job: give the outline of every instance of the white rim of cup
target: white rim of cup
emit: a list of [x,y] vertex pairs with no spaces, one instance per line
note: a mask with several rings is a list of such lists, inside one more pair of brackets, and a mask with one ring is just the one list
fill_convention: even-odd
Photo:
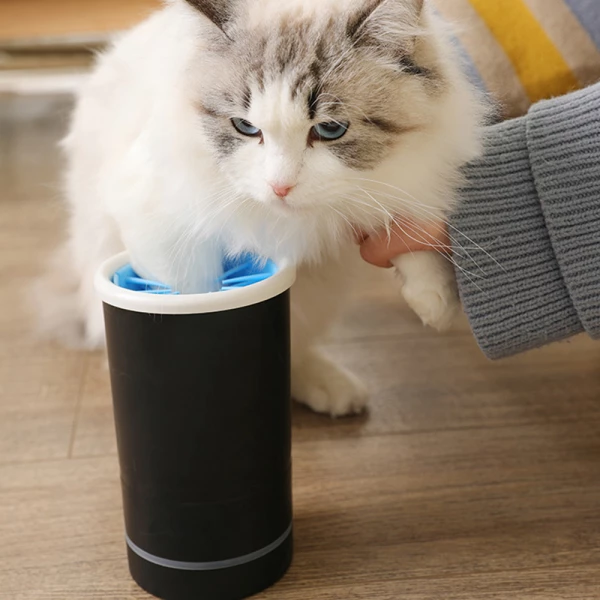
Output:
[[113,275],[121,268],[130,263],[128,252],[123,252],[105,261],[98,270],[95,276],[95,289],[101,300],[105,303],[121,309],[148,314],[171,314],[176,315],[210,313],[237,309],[257,304],[278,296],[288,290],[296,280],[296,268],[285,262],[279,265],[276,273],[267,279],[243,288],[203,294],[157,295],[121,288],[112,282]]

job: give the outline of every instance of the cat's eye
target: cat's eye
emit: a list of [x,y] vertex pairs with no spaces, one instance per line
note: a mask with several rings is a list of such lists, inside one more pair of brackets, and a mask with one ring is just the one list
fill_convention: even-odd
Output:
[[339,139],[345,135],[349,127],[349,123],[347,122],[330,121],[317,124],[311,129],[310,136],[312,140],[319,141],[333,141]]
[[249,122],[243,119],[239,118],[232,118],[231,122],[235,129],[240,133],[246,136],[253,137],[258,137],[262,135],[261,130],[253,125]]

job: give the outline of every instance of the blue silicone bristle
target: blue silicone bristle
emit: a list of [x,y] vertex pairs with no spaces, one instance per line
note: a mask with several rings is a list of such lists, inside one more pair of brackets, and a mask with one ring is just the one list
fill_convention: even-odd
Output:
[[267,279],[277,272],[277,268],[273,262],[269,260],[259,259],[251,255],[246,254],[235,258],[226,260],[224,266],[224,273],[219,279],[222,290],[234,289],[251,285]]
[[172,288],[162,283],[141,278],[137,274],[130,265],[126,265],[117,271],[113,276],[113,283],[118,286],[133,291],[139,291],[152,294],[163,295],[178,295],[180,292],[173,291]]
[[[249,254],[245,255],[225,259],[223,266],[223,273],[219,279],[219,291],[226,291],[246,287],[265,280],[277,272],[277,266],[270,260],[261,259]],[[126,265],[117,271],[113,276],[113,283],[118,286],[132,291],[136,291],[159,295],[179,295],[178,291],[173,291],[171,287],[162,283],[141,278],[130,265]]]

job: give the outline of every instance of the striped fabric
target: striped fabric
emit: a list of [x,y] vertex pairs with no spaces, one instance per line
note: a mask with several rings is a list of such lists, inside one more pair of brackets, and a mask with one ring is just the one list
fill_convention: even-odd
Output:
[[440,14],[453,25],[470,73],[474,82],[500,101],[504,117],[514,117],[525,113],[532,104],[540,100],[564,94],[600,80],[600,0],[431,0]]

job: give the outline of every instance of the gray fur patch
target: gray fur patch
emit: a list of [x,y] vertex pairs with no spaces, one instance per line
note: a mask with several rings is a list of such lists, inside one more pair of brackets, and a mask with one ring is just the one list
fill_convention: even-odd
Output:
[[363,120],[364,123],[375,127],[386,133],[393,134],[400,134],[405,131],[402,127],[395,123],[385,118],[379,117],[364,117]]
[[230,120],[227,116],[229,112],[226,106],[219,105],[219,109],[204,105],[199,105],[198,107],[200,114],[206,116],[202,121],[202,126],[207,136],[212,144],[218,159],[222,160],[232,155],[245,141],[236,132]]
[[[413,46],[404,39],[390,39],[380,24],[376,27],[369,26],[387,4],[381,0],[367,0],[363,9],[338,18],[319,22],[288,16],[277,22],[267,23],[249,31],[245,29],[242,16],[227,25],[231,43],[214,51],[235,76],[222,82],[215,78],[215,88],[210,91],[203,103],[219,115],[240,116],[246,114],[253,100],[250,90],[266,91],[270,83],[283,79],[288,82],[291,99],[302,103],[307,117],[307,137],[314,122],[344,121],[351,123],[348,132],[340,141],[318,141],[349,167],[360,170],[370,169],[387,156],[399,137],[422,126],[414,120],[415,111],[400,98],[409,78],[415,81],[408,87],[413,90],[419,88],[419,94],[433,98],[443,90],[443,82],[438,75],[438,65],[431,59],[417,61],[406,49]],[[205,110],[206,117],[215,121],[209,128],[219,155],[226,156],[248,141],[235,134],[228,119],[218,118]],[[242,4],[252,0],[236,0]],[[405,0],[388,0],[395,3]],[[390,68],[397,63],[397,70]],[[360,34],[360,44],[356,38]]]
[[232,132],[230,133],[222,131],[218,131],[211,135],[211,139],[212,139],[217,151],[217,154],[220,159],[224,159],[232,154],[243,144],[243,140]]
[[312,122],[315,119],[317,112],[319,101],[319,94],[318,89],[314,88],[309,91],[308,98],[307,97],[308,113],[309,118]]
[[366,22],[372,14],[385,0],[368,0],[365,7],[364,7],[349,19],[346,26],[346,33],[349,38],[356,40]]
[[368,170],[376,167],[379,162],[391,145],[390,141],[380,141],[373,143],[365,143],[360,139],[354,139],[331,144],[330,151],[350,168],[357,170]]
[[233,0],[185,0],[191,5],[202,13],[220,29],[224,30],[225,25],[229,19],[233,16]]
[[245,87],[243,93],[243,105],[247,112],[250,109],[251,105],[252,96],[251,91],[249,87]]
[[200,113],[212,118],[217,118],[221,116],[218,110],[211,106],[209,106],[203,103],[197,103],[197,108]]
[[430,70],[421,66],[416,63],[413,57],[406,55],[401,55],[399,62],[402,69],[403,73],[410,75],[421,76],[421,77],[432,78],[434,77],[434,73]]

